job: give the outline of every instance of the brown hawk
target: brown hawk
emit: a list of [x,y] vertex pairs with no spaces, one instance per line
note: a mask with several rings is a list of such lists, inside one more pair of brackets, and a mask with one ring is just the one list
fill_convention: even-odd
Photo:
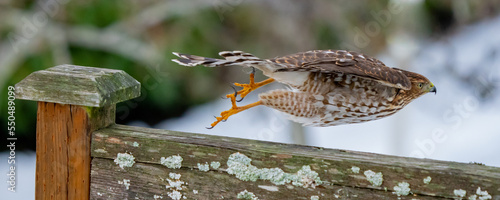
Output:
[[[172,53],[180,58],[172,61],[185,66],[193,66],[202,65],[207,67],[240,66],[257,68],[270,78],[260,82],[254,83],[254,72],[250,76],[250,84],[244,84],[234,83],[244,89],[228,95],[232,103],[232,108],[221,113],[221,117],[216,117],[216,121],[211,124],[211,129],[220,122],[227,120],[229,116],[250,108],[260,105],[264,105],[276,109],[289,115],[290,119],[307,126],[328,126],[364,122],[379,119],[393,114],[401,109],[413,100],[429,92],[436,92],[436,87],[425,77],[416,73],[400,69],[388,67],[380,61],[372,57],[356,52],[341,50],[313,50],[270,59],[260,59],[251,54],[240,51],[223,51],[218,54],[226,59],[209,58],[186,54]],[[236,105],[236,96],[243,98],[249,93],[257,88],[275,81],[291,86],[289,90],[275,90],[260,94],[257,102],[240,107]]]

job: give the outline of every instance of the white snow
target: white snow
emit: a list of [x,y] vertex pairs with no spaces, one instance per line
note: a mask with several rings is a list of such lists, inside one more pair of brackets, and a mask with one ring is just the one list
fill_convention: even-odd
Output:
[[[8,185],[6,181],[2,181],[2,186],[0,190],[0,196],[4,199],[35,199],[35,160],[35,152],[30,151],[28,152],[17,151],[15,157],[16,155],[16,192],[11,192],[6,189]],[[9,152],[0,152],[0,158],[6,159],[0,162],[0,171],[7,173],[9,165],[6,160],[9,156]],[[2,179],[6,180],[7,178]]]

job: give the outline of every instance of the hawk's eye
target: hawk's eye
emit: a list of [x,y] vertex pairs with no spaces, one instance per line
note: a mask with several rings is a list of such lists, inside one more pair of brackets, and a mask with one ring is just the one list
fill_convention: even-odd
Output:
[[422,88],[423,84],[421,83],[419,83],[418,86],[420,88]]

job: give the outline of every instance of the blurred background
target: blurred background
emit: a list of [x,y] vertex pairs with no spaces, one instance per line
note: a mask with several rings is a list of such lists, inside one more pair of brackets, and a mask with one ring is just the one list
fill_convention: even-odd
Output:
[[[474,1],[466,0],[349,1],[255,0],[146,0],[140,1],[114,0],[100,1],[38,0],[0,0],[0,134],[7,137],[7,87],[15,84],[33,72],[66,63],[79,65],[123,70],[142,83],[142,96],[117,105],[117,123],[181,131],[335,148],[395,155],[463,162],[473,162],[500,167],[500,91],[500,2],[495,0]],[[358,51],[378,58],[389,66],[410,70],[425,75],[437,86],[438,95],[424,95],[394,115],[380,120],[365,123],[324,128],[302,127],[285,119],[280,113],[265,107],[257,107],[238,114],[210,130],[204,129],[215,120],[212,116],[230,108],[230,100],[219,98],[232,91],[231,84],[235,82],[247,83],[250,70],[239,67],[223,68],[184,67],[170,61],[174,57],[170,52],[179,52],[217,58],[219,50],[243,50],[265,59],[313,49],[342,49]],[[34,190],[36,102],[16,100],[16,154],[18,170],[18,192],[14,194],[6,190],[7,183],[0,190],[0,194],[8,199],[33,199]],[[251,93],[239,106],[256,101],[259,92],[284,87],[276,82]],[[7,173],[7,149],[3,146],[0,156],[0,171]],[[256,74],[257,80],[266,79],[260,72]],[[2,146],[8,141],[3,139]]]

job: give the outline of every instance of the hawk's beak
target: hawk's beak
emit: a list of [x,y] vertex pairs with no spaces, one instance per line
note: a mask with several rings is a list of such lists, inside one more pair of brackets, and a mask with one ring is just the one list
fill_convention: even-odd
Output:
[[437,94],[437,90],[435,86],[433,84],[429,91],[430,92],[435,92],[433,93]]

